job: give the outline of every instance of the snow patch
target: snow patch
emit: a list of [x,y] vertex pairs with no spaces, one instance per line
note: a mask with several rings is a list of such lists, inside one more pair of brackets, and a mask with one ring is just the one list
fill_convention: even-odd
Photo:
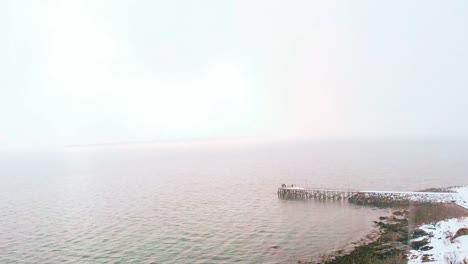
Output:
[[283,189],[290,190],[306,190],[304,188],[300,187],[283,187]]
[[[425,238],[429,238],[429,243],[421,248],[427,249],[411,250],[408,256],[408,263],[423,263],[423,257],[428,258],[431,262],[429,263],[438,263],[442,264],[449,263],[464,263],[463,261],[468,261],[468,235],[462,236],[452,240],[452,238],[460,228],[468,228],[468,217],[457,219],[455,218],[447,220],[441,221],[435,224],[428,224],[418,227],[430,235],[411,240],[414,241],[419,241]],[[448,190],[454,191],[453,196],[455,203],[467,209],[468,209],[468,186],[462,187],[453,187]]]
[[422,202],[439,203],[448,203],[455,202],[459,199],[459,195],[456,193],[427,192],[407,192],[385,191],[362,191],[366,197],[375,196],[385,199],[390,199],[404,201]]
[[[430,263],[438,263],[442,264],[449,263],[463,263],[464,259],[468,260],[468,235],[462,236],[452,240],[452,238],[459,229],[468,227],[468,217],[458,219],[455,218],[438,222],[434,225],[432,224],[423,225],[419,228],[423,230],[430,235],[423,238],[429,238],[429,243],[421,248],[429,249],[427,250],[411,250],[408,256],[408,263],[414,264],[419,263],[423,263],[423,258],[425,254],[431,261]],[[419,238],[412,241],[422,240]],[[451,260],[454,262],[449,262],[446,260]]]
[[461,187],[456,187],[450,188],[450,190],[455,192],[457,195],[455,198],[455,202],[459,205],[467,209],[468,209],[468,186],[465,186]]

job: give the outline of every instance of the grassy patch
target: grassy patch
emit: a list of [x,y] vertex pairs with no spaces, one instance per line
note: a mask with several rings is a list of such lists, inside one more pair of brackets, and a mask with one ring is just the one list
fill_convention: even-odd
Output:
[[468,216],[468,210],[454,204],[431,204],[427,204],[411,205],[407,208],[409,213],[408,218],[411,222],[417,225],[432,223],[451,218],[456,218],[461,217]]

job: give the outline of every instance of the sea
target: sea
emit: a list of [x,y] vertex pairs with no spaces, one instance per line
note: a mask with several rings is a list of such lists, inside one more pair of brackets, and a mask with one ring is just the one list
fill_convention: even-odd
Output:
[[408,191],[468,184],[468,142],[453,140],[316,140],[318,141],[242,142],[155,143],[78,146],[49,149],[0,149],[0,263],[56,263],[61,262],[84,263],[290,263],[317,260],[323,255],[336,250],[346,249],[374,230],[374,222],[388,210],[354,205],[343,201],[283,200],[277,197],[277,188],[283,184],[292,184],[303,187],[367,190]]

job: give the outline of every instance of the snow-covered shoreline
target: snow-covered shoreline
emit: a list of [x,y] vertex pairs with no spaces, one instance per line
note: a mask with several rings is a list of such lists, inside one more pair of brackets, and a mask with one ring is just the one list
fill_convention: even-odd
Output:
[[[427,239],[429,244],[424,245],[425,250],[420,249],[418,250],[411,250],[408,256],[408,263],[423,263],[423,259],[425,255],[433,263],[439,263],[443,264],[447,263],[463,263],[464,259],[468,261],[468,235],[461,236],[454,239],[452,239],[458,230],[462,228],[468,228],[468,217],[458,219],[455,218],[447,220],[441,221],[435,224],[429,224],[420,226],[419,228],[429,234],[413,240],[411,241],[421,241]],[[452,262],[448,262],[448,260],[454,261]]]
[[413,202],[421,202],[442,203],[449,203],[453,201],[458,201],[458,194],[454,193],[442,192],[406,192],[384,191],[362,191],[367,196],[373,195],[375,197],[384,198],[394,200],[401,201],[405,200]]
[[[411,250],[408,255],[408,263],[414,264],[417,263],[423,263],[424,259],[431,261],[431,263],[439,263],[443,264],[448,263],[468,263],[468,235],[465,235],[454,238],[455,234],[460,230],[464,228],[468,228],[468,217],[456,219],[456,218],[440,221],[434,224],[424,224],[418,228],[429,234],[412,240],[412,242],[416,242],[426,240],[428,243],[416,250]],[[468,186],[462,187],[455,187],[448,189],[455,192],[453,197],[456,204],[465,208],[468,209]]]
[[456,197],[455,203],[465,208],[466,209],[468,209],[468,186],[465,186],[461,187],[453,187],[448,190],[454,191],[458,195],[454,197]]

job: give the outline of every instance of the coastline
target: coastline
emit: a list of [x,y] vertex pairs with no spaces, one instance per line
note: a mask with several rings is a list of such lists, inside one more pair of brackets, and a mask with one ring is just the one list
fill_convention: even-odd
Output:
[[[468,230],[468,186],[463,187],[433,188],[429,190],[435,192],[448,192],[460,195],[452,203],[428,202],[412,202],[404,204],[397,200],[393,203],[385,203],[384,206],[392,210],[392,214],[379,217],[379,221],[374,221],[376,229],[365,237],[354,243],[356,245],[350,250],[337,250],[322,256],[319,260],[311,261],[297,261],[303,264],[314,264],[318,263],[331,264],[358,263],[388,264],[393,263],[421,263],[430,261],[432,263],[468,263],[468,248],[468,233],[462,237],[456,237],[458,230]],[[444,239],[445,243],[439,243]]]

